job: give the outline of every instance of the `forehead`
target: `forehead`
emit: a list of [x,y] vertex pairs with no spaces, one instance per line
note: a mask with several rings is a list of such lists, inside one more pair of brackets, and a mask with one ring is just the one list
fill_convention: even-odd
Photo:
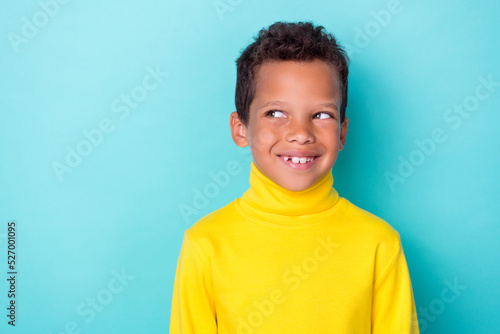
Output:
[[266,61],[258,67],[255,76],[255,92],[254,99],[261,100],[277,95],[281,95],[285,98],[289,98],[293,100],[296,98],[319,99],[333,100],[338,103],[340,98],[339,82],[336,69],[329,63],[318,59],[311,61]]

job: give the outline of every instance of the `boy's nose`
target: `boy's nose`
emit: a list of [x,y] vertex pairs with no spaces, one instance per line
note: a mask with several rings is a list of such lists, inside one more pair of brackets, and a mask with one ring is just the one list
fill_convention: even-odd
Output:
[[312,124],[306,121],[296,120],[292,120],[288,125],[285,132],[285,137],[287,141],[292,142],[296,142],[299,144],[314,143],[315,139],[314,132],[313,134]]

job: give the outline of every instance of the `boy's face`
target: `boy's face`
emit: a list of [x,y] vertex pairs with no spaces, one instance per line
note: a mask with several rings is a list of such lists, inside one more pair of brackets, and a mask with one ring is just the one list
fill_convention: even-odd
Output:
[[249,146],[255,164],[262,173],[278,185],[292,191],[301,191],[310,187],[331,170],[336,160],[338,153],[344,147],[348,125],[347,117],[341,125],[339,115],[341,97],[336,80],[337,75],[334,69],[324,61],[315,60],[308,62],[284,61],[271,61],[263,63],[256,73],[256,92],[249,109],[249,118],[247,127],[240,121],[236,112],[232,112],[230,122],[233,140],[241,147]]

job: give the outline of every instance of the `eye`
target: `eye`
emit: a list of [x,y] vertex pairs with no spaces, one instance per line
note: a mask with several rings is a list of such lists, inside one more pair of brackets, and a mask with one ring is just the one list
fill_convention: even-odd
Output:
[[318,119],[324,119],[331,118],[335,118],[333,114],[326,112],[320,112],[316,114],[315,114],[313,118]]
[[266,111],[265,116],[275,117],[276,118],[285,117],[285,115],[282,111],[276,110],[271,110],[267,112]]

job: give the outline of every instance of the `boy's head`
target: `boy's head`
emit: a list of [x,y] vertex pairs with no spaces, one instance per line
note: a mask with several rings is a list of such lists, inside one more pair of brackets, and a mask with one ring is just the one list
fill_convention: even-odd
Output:
[[333,36],[324,32],[323,27],[315,27],[310,23],[287,23],[277,22],[265,30],[261,30],[255,41],[244,50],[237,61],[236,112],[232,113],[230,122],[233,139],[238,146],[250,146],[254,162],[261,172],[279,185],[289,190],[300,191],[308,188],[330,171],[337,158],[338,152],[344,147],[348,123],[345,113],[347,97],[348,58],[345,52],[336,42]]
[[344,121],[347,102],[348,80],[348,71],[349,59],[342,47],[338,45],[334,36],[326,32],[322,26],[315,26],[309,22],[290,23],[276,22],[267,29],[262,29],[257,36],[252,44],[248,45],[237,60],[237,77],[235,99],[236,110],[243,124],[247,125],[249,117],[249,107],[255,95],[256,85],[256,72],[262,64],[268,61],[284,61],[288,60],[302,62],[311,61],[317,59],[326,62],[336,70],[336,79],[338,86],[338,90],[341,94],[340,121]]

